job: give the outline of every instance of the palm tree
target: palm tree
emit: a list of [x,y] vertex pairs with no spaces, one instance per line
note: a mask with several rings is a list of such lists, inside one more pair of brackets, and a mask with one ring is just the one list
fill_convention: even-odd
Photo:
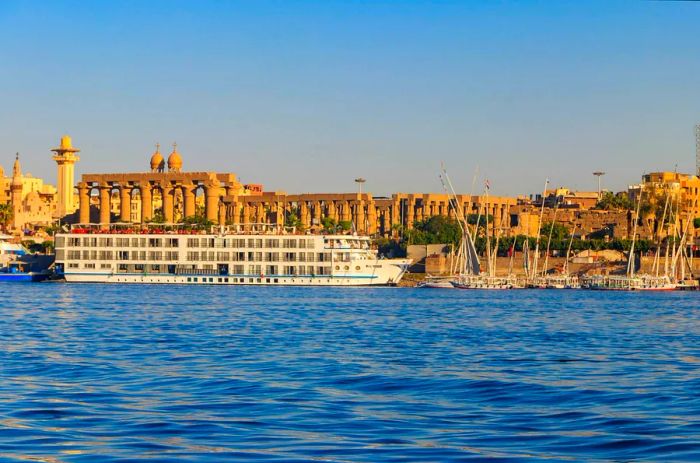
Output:
[[13,217],[13,212],[12,205],[8,203],[4,204],[0,204],[0,225],[4,231],[8,225]]

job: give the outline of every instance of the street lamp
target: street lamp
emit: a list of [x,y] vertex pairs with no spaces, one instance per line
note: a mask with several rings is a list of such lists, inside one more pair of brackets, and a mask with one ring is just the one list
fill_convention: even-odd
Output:
[[601,182],[601,178],[604,174],[605,176],[605,172],[599,171],[595,171],[597,172],[593,172],[593,175],[597,177],[598,181],[598,197],[599,201],[602,197]]
[[362,192],[362,186],[366,181],[366,179],[362,178],[356,178],[354,181],[358,184],[359,193],[361,196]]

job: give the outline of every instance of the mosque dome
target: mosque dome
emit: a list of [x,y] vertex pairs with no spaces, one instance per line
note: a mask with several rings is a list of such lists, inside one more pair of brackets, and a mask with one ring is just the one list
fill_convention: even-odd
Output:
[[182,159],[180,155],[177,151],[177,144],[173,144],[173,151],[169,156],[167,162],[168,167],[169,171],[176,172],[180,172],[182,167],[183,163]]
[[164,171],[164,159],[159,150],[159,145],[156,145],[156,150],[153,154],[150,161],[150,166],[152,171]]

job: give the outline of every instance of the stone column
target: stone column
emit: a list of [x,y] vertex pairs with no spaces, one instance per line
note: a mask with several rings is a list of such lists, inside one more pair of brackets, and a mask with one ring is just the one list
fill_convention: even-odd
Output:
[[391,206],[390,207],[391,225],[397,224],[401,224],[401,203],[399,198],[395,198]]
[[426,218],[424,213],[425,209],[425,201],[422,206],[416,208],[416,215],[415,220],[417,221],[421,221],[425,219]]
[[214,223],[218,223],[218,208],[220,192],[220,187],[218,183],[211,183],[205,185],[205,201],[206,218],[210,221]]
[[367,208],[367,221],[368,225],[367,229],[367,233],[372,234],[377,233],[377,212],[376,205],[374,201],[369,201]]
[[279,225],[284,226],[285,218],[285,213],[284,204],[282,201],[278,201],[274,204],[276,204],[276,208],[275,212],[276,216],[276,224]]
[[90,223],[90,188],[86,183],[82,182],[78,184],[79,196],[79,206],[80,210],[79,215],[79,223],[85,224]]
[[352,219],[351,214],[350,205],[349,201],[343,201],[341,204],[342,209],[341,212],[341,220],[344,221],[351,221]]
[[322,214],[321,207],[321,202],[319,201],[314,201],[313,204],[313,217],[312,224],[314,221],[316,226],[321,226],[321,218]]
[[391,233],[391,210],[389,206],[388,208],[384,209],[382,216],[382,230],[385,235],[390,235]]
[[232,224],[236,225],[240,223],[240,206],[238,202],[239,201],[233,200],[231,204],[231,217],[230,217]]
[[140,185],[141,207],[141,222],[145,223],[151,220],[153,212],[152,199],[152,189],[151,184],[147,182]]
[[310,215],[307,203],[306,201],[302,200],[299,204],[299,213],[301,217],[300,218],[302,225],[305,229],[310,227]]
[[191,183],[182,185],[183,199],[183,212],[185,218],[194,217],[196,212],[196,199],[195,190],[196,186]]
[[250,217],[251,212],[249,203],[248,201],[244,201],[243,206],[243,219],[242,223],[244,224],[248,224],[251,222]]
[[120,191],[120,222],[127,223],[131,222],[131,188],[127,185],[122,185]]
[[99,187],[100,193],[100,225],[110,225],[110,201],[111,185],[106,183],[102,183]]
[[220,202],[219,205],[219,219],[218,217],[219,224],[224,225],[226,224],[226,205],[222,202]]
[[365,208],[364,201],[360,200],[356,202],[355,213],[355,226],[358,233],[366,233]]
[[162,208],[163,216],[165,223],[174,223],[174,188],[168,183],[164,183],[166,184],[161,185],[162,195]]
[[411,198],[408,198],[406,204],[406,228],[412,230],[415,219],[414,210],[415,212],[415,199]]

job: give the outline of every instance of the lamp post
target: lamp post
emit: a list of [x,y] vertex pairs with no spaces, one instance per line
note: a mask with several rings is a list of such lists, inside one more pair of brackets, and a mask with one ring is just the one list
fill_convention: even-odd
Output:
[[362,178],[356,178],[354,181],[358,184],[358,188],[360,196],[362,193],[362,186],[366,181],[366,179]]
[[605,176],[605,172],[599,171],[595,171],[597,172],[593,172],[593,175],[597,177],[598,183],[598,199],[599,201],[602,197],[601,180],[601,178],[604,174]]

